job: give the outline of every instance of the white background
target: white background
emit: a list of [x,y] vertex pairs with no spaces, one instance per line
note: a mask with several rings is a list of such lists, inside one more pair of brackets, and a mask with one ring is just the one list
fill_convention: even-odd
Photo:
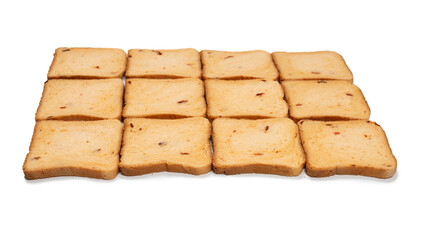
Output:
[[[305,238],[354,239],[426,239],[427,208],[426,185],[426,102],[427,89],[426,8],[421,1],[332,1],[232,1],[204,3],[200,1],[140,2],[75,0],[68,3],[57,1],[2,1],[0,7],[1,37],[1,112],[0,239],[126,239],[130,238],[161,239],[299,239]],[[35,114],[55,48],[62,47],[85,47],[150,48],[154,49],[191,47],[196,49],[233,50],[301,51],[334,50],[343,55],[354,75],[354,83],[361,88],[372,110],[371,120],[378,122],[385,129],[398,164],[397,174],[391,179],[381,180],[367,177],[337,176],[320,179],[310,178],[304,173],[297,177],[247,174],[236,176],[216,175],[212,173],[200,176],[172,173],[160,173],[136,177],[119,176],[111,181],[71,177],[64,177],[33,181],[24,180],[22,166],[32,135]]]

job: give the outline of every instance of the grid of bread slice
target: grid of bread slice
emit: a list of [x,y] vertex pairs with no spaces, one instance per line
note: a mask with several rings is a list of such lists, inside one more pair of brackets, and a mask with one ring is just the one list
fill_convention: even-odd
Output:
[[[59,176],[79,176],[112,179],[120,172],[125,175],[139,175],[164,171],[187,173],[198,175],[211,171],[228,174],[259,173],[298,176],[305,167],[309,167],[308,174],[313,177],[348,174],[387,178],[393,176],[396,170],[396,162],[382,129],[378,140],[387,151],[388,157],[383,169],[369,167],[369,161],[359,165],[350,161],[349,166],[327,166],[328,169],[316,169],[310,165],[306,142],[301,129],[304,121],[310,121],[332,125],[334,121],[351,125],[356,121],[372,124],[369,120],[370,110],[361,90],[353,83],[353,75],[340,54],[328,51],[308,53],[297,53],[254,51],[238,52],[186,49],[164,50],[130,49],[124,61],[121,49],[102,49],[102,56],[94,59],[85,59],[85,55],[95,57],[97,49],[83,48],[57,48],[36,117],[36,126],[29,153],[23,167],[25,175],[29,179]],[[49,143],[40,144],[35,131],[41,126],[78,124],[86,126],[99,125],[99,121],[112,121],[112,119],[122,120],[123,135],[115,133],[104,141],[105,145],[120,138],[120,156],[117,150],[111,151],[114,156],[113,167],[109,165],[107,170],[102,169],[105,155],[91,156],[91,164],[85,164],[85,145],[77,145],[83,150],[75,156],[82,158],[77,164],[68,162],[60,153],[55,155],[48,166],[44,162],[34,175],[26,166],[37,166],[40,156],[33,157],[35,148],[49,149]],[[68,148],[74,148],[73,144],[67,141],[67,129],[50,136],[60,142],[64,156]],[[104,131],[98,129],[93,136],[74,136],[73,141],[87,141],[89,147],[91,139]],[[325,94],[320,98],[316,98],[316,93],[329,91],[335,94]],[[84,131],[72,125],[71,131]],[[96,154],[105,149],[100,148],[91,151]],[[68,55],[74,51],[79,51],[76,56]],[[363,140],[367,141],[378,136],[370,136]],[[122,83],[118,84],[118,79],[122,78]],[[302,97],[306,102],[298,102]]]

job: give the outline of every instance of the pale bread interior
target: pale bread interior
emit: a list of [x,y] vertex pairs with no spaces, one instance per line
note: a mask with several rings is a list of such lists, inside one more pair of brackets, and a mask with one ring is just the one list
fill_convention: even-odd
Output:
[[[210,171],[212,159],[211,147],[209,142],[211,129],[209,121],[206,118],[196,117],[194,118],[186,118],[173,120],[161,119],[127,118],[124,122],[125,126],[121,156],[120,168],[126,170],[126,168],[132,169],[145,168],[156,164],[177,165],[195,169],[195,174],[201,174]],[[196,171],[200,168],[200,172]]]
[[59,78],[84,78],[88,79],[93,78],[121,78],[125,72],[127,61],[126,54],[122,49],[99,48],[58,48],[55,52],[54,59],[48,73],[48,79]]
[[369,119],[370,113],[369,107],[361,91],[358,87],[347,81],[314,80],[315,81],[286,81],[282,83],[290,110],[290,115],[294,120],[307,119],[324,119],[328,120],[345,119]]
[[329,51],[320,51],[318,52],[276,52],[272,53],[273,59],[280,73],[280,78],[282,81],[291,80],[322,80],[329,79],[353,81],[353,77],[352,73],[346,64],[342,56],[335,52]]
[[203,50],[201,52],[203,67],[203,79],[232,79],[236,80],[243,79],[253,79],[278,80],[278,72],[274,64],[271,56],[268,52],[260,50],[240,52],[229,52],[221,51]]
[[40,104],[36,114],[36,120],[58,119],[61,120],[82,120],[105,119],[120,119],[123,105],[123,81],[119,79],[87,80],[76,80],[78,79],[66,80],[59,79],[57,80],[50,80],[46,82]]
[[369,174],[370,169],[375,169],[379,170],[374,177],[390,177],[394,174],[396,167],[396,160],[390,148],[385,134],[381,127],[374,123],[369,121],[360,120],[344,121],[317,121],[303,120],[298,123],[300,128],[301,138],[307,158],[307,169],[315,172],[330,171],[332,174],[337,173],[336,170],[342,168],[358,168],[361,170],[357,174],[365,175],[364,170]]
[[208,115],[209,119],[215,119],[219,117],[255,118],[280,117],[288,117],[288,107],[286,102],[284,99],[284,93],[279,83],[275,81],[255,80],[205,80],[206,92],[206,97],[208,105]]
[[123,117],[154,117],[175,116],[179,117],[206,116],[206,103],[204,97],[204,83],[199,79],[194,78],[174,79],[131,79],[126,79],[125,102],[125,106],[123,112]]
[[[118,172],[119,154],[121,142],[122,130],[122,122],[115,120],[83,121],[57,121],[53,120],[37,122],[35,127],[30,149],[25,161],[23,168],[28,178],[39,178],[56,176],[60,176],[62,172],[70,172],[70,175],[81,176],[81,173],[87,172],[91,172],[89,176],[104,178],[109,179],[114,178]],[[71,171],[67,171],[67,169],[72,169]]]
[[300,142],[297,125],[292,120],[285,118],[277,118],[253,120],[239,119],[228,119],[222,118],[213,121],[214,167],[223,168],[238,167],[254,165],[263,165],[287,167],[292,171],[293,175],[299,175],[303,168],[305,161],[304,154]]
[[184,49],[162,50],[138,49],[132,49],[128,51],[129,55],[129,61],[126,73],[127,78],[201,78],[201,68],[200,55],[198,51],[194,49]]

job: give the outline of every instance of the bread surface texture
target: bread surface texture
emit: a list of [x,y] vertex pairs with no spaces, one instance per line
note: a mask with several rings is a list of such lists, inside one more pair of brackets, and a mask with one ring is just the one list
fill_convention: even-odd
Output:
[[26,157],[23,167],[26,179],[36,179],[60,176],[76,176],[105,179],[113,179],[118,173],[119,154],[121,142],[122,130],[122,123],[114,119],[112,120],[86,121],[59,121],[53,120],[36,122],[33,136],[29,152]]
[[332,51],[319,51],[317,52],[273,52],[272,55],[275,63],[279,71],[281,81],[296,80],[346,80],[352,82],[353,80],[353,75],[340,54]]
[[36,120],[88,120],[111,119],[121,119],[123,103],[123,82],[121,79],[83,80],[76,80],[65,81],[61,79],[52,79],[45,83],[42,97],[36,115]]
[[344,175],[360,175],[381,178],[389,178],[393,176],[396,170],[397,164],[396,160],[392,153],[385,133],[381,127],[373,122],[362,120],[340,121],[320,121],[302,120],[298,122],[301,137],[307,160],[306,169],[307,174],[313,177],[324,177],[337,174]]
[[223,117],[228,118],[251,118],[288,117],[288,107],[284,97],[283,89],[277,81],[255,80],[216,80],[206,80],[205,82],[207,105],[208,103],[208,117],[210,120]]
[[128,67],[125,75],[129,78],[201,78],[201,67],[200,54],[197,50],[188,48],[188,49],[161,50],[139,49],[131,49],[127,52],[129,56],[128,61]]
[[313,81],[284,81],[282,84],[290,111],[290,117],[295,120],[308,119],[330,120],[369,119],[370,113],[370,109],[361,91],[358,87],[347,81],[311,80]]
[[175,120],[165,119],[127,118],[124,122],[124,133],[121,154],[120,171],[125,175],[132,176],[165,171],[185,173],[199,175],[211,171],[212,155],[210,142],[211,128],[210,122],[206,118],[198,117],[192,118],[174,119]]
[[278,80],[278,73],[271,56],[268,52],[261,50],[238,52],[215,51],[211,50],[203,50],[201,53],[203,68],[203,79],[227,79],[231,80],[250,79]]
[[137,117],[160,118],[171,118],[194,117],[198,116],[202,117],[206,116],[206,103],[204,97],[204,84],[200,79],[194,78],[185,78],[181,79],[126,79],[125,100],[125,106],[123,112],[123,117]]
[[116,78],[122,78],[126,69],[127,61],[126,54],[122,49],[104,48],[58,48],[55,52],[53,61],[48,73],[48,79],[56,79],[60,78],[67,79],[93,79]]
[[298,176],[304,167],[305,159],[301,144],[297,126],[293,121],[287,118],[275,118],[254,120],[221,118],[213,121],[213,139],[214,157],[213,164],[215,173],[233,174],[248,173],[257,173],[274,174],[288,176]]

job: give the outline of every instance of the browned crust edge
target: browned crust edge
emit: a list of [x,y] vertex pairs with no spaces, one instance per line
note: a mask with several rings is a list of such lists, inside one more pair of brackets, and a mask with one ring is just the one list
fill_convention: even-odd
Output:
[[124,119],[131,118],[141,118],[160,119],[179,119],[195,117],[201,117],[206,118],[206,114],[202,115],[187,115],[169,114],[156,114],[154,115],[139,115],[123,116]]
[[288,79],[284,79],[280,78],[280,82],[293,81],[299,81],[308,80],[306,81],[315,80],[322,80],[339,81],[348,81],[352,83],[353,83],[353,79],[334,78],[325,78],[317,77],[315,78],[302,78]]
[[119,164],[119,168],[121,173],[126,176],[135,176],[153,173],[160,172],[169,172],[186,173],[194,175],[199,175],[204,174],[210,172],[212,168],[211,163],[205,166],[197,167],[189,166],[185,166],[181,164],[173,164],[164,162],[162,163],[154,164],[140,165],[128,166],[124,164]]
[[52,76],[48,76],[48,80],[55,79],[71,80],[74,79],[87,79],[87,80],[91,79],[98,80],[105,79],[120,78],[120,80],[123,76],[124,72],[123,73],[115,75],[108,76],[92,75],[64,75]]
[[251,164],[240,166],[219,166],[214,163],[213,170],[216,174],[222,174],[231,175],[247,173],[252,173],[271,174],[285,176],[299,176],[304,168],[304,163],[299,168],[295,169],[287,166],[272,165],[258,164]]
[[316,116],[308,117],[296,118],[292,116],[289,117],[296,123],[299,122],[301,120],[306,120],[323,121],[340,121],[357,120],[367,120],[369,119],[361,118],[356,118],[337,116]]
[[289,118],[289,116],[287,112],[285,116],[268,116],[252,115],[244,116],[240,115],[236,116],[222,116],[224,115],[218,116],[209,116],[209,114],[208,113],[208,118],[211,122],[216,119],[224,118],[231,119],[246,119],[253,120],[262,119],[279,118]]
[[153,79],[175,79],[190,78],[194,78],[201,79],[201,74],[196,76],[192,76],[186,75],[187,76],[181,75],[174,75],[156,74],[147,75],[141,74],[136,74],[128,75],[126,72],[126,78],[134,78]]
[[279,78],[277,77],[272,79],[272,78],[254,77],[250,76],[246,76],[238,75],[240,76],[222,77],[206,77],[203,73],[203,80],[212,80],[210,79],[217,80],[261,80],[274,81],[278,81]]
[[32,171],[26,170],[24,164],[23,171],[24,169],[25,179],[30,180],[46,178],[62,176],[74,176],[94,178],[110,180],[115,178],[118,174],[119,171],[117,167],[113,169],[105,171],[98,170],[94,169],[89,169],[81,167],[59,167],[41,170],[36,170]]
[[385,169],[370,167],[353,165],[355,166],[337,166],[333,168],[313,168],[307,162],[306,169],[306,173],[311,177],[326,177],[336,175],[359,175],[384,179],[392,177],[396,173],[396,168]]
[[68,116],[50,116],[46,118],[40,118],[36,116],[36,121],[53,120],[72,121],[84,121],[101,120],[105,120],[114,119],[121,120],[121,115],[119,116],[114,117],[110,118],[99,117],[84,115],[70,115]]

